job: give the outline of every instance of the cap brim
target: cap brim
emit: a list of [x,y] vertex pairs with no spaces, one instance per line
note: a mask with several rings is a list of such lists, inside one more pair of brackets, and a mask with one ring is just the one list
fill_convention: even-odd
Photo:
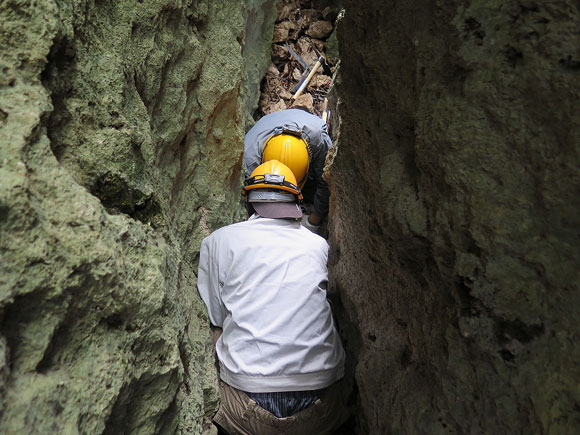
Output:
[[302,216],[302,211],[299,205],[294,202],[253,202],[252,205],[255,210],[260,216],[268,218],[289,218],[300,219]]

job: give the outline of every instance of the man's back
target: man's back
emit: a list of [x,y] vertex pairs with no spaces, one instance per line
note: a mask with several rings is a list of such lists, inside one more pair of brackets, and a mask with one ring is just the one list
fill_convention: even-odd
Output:
[[248,132],[245,137],[245,142],[244,161],[249,174],[261,163],[261,151],[266,141],[272,134],[282,132],[281,127],[285,125],[295,128],[299,131],[303,131],[305,138],[312,148],[315,155],[323,154],[325,156],[332,143],[328,134],[327,125],[321,118],[299,109],[289,109],[272,113],[260,119]]
[[212,324],[223,328],[223,333],[216,346],[222,380],[240,390],[253,392],[314,390],[327,387],[343,376],[344,352],[334,325],[326,295],[328,245],[324,239],[301,227],[299,222],[287,219],[267,219],[254,216],[250,220],[222,228],[204,240],[200,257],[198,285],[202,297],[207,306]]

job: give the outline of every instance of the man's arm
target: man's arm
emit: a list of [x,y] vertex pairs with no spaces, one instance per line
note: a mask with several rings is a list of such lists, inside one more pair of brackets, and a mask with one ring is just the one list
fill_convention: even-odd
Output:
[[221,328],[226,315],[226,311],[221,298],[221,288],[219,284],[219,263],[216,252],[211,249],[212,241],[211,236],[203,239],[200,251],[200,258],[198,272],[198,290],[201,297],[207,308],[210,321],[212,325]]
[[313,143],[312,152],[312,165],[314,178],[316,182],[316,191],[314,197],[314,209],[309,219],[312,224],[318,225],[328,213],[329,207],[329,199],[330,193],[328,185],[323,177],[324,167],[328,150],[333,145],[327,130],[327,125],[324,123],[317,138],[317,143]]

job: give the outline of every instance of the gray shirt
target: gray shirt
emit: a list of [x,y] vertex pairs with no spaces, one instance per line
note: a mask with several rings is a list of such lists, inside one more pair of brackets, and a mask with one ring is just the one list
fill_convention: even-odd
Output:
[[316,183],[316,190],[314,196],[314,211],[321,216],[325,216],[328,212],[328,205],[330,192],[327,184],[322,177],[327,152],[332,144],[328,131],[328,126],[321,118],[299,109],[288,109],[269,114],[260,119],[249,131],[245,137],[244,163],[249,175],[261,162],[261,154],[264,143],[271,135],[281,133],[285,125],[294,130],[302,131],[302,135],[311,147],[312,155],[308,178]]

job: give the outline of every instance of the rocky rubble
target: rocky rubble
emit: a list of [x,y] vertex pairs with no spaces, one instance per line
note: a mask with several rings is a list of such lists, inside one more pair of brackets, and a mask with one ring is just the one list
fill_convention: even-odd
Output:
[[[301,108],[320,116],[324,110],[325,98],[331,86],[333,73],[336,69],[338,57],[326,55],[326,47],[327,41],[334,31],[334,24],[339,11],[332,1],[283,0],[279,2],[276,23],[274,27],[271,63],[262,84],[261,91],[262,92],[256,117],[289,108]],[[289,47],[302,58],[310,68],[314,66],[320,53],[327,58],[329,68],[325,70],[321,67],[314,76],[303,94],[294,99],[292,98],[296,91],[295,87],[307,73],[306,68],[294,57],[285,45]]]

